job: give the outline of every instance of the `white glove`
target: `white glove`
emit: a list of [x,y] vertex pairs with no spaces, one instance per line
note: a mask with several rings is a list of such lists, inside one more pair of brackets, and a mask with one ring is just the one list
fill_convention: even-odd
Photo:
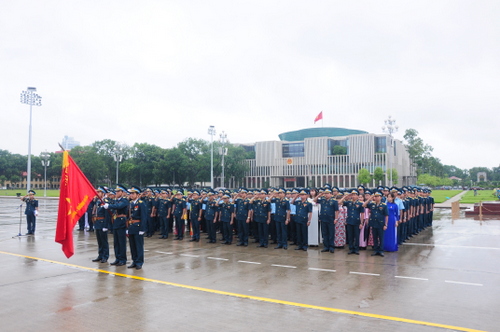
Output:
[[109,205],[110,204],[106,203],[102,206],[106,209],[108,209]]
[[139,231],[139,235],[144,235],[145,232],[143,231]]
[[126,235],[128,235],[128,230],[126,230]]
[[107,232],[109,230],[107,228],[103,228],[102,230],[103,232]]
[[35,217],[36,216],[38,216],[38,212],[36,209],[34,212]]

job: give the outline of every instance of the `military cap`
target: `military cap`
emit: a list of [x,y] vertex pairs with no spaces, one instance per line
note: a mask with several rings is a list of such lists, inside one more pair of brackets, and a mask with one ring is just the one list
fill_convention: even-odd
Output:
[[97,189],[97,191],[101,191],[103,193],[107,193],[108,191],[104,188],[106,187],[99,186]]
[[377,191],[372,195],[377,196],[382,196],[383,194],[379,191]]
[[120,184],[117,184],[115,190],[115,191],[119,191],[128,192],[126,187]]
[[309,194],[309,191],[305,188],[304,188],[300,190],[299,194],[302,195],[304,194],[307,195]]
[[358,194],[359,196],[359,191],[357,189],[353,189],[349,192],[352,194]]
[[130,186],[132,187],[128,189],[128,192],[131,193],[136,193],[140,194],[142,192],[139,186]]
[[28,194],[31,194],[36,195],[36,192],[34,190],[30,190],[29,189]]

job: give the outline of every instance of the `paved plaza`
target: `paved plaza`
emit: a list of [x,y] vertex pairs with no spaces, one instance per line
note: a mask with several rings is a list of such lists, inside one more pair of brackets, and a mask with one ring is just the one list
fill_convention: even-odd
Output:
[[[158,239],[154,237],[145,239],[145,263],[142,270],[128,269],[90,261],[97,256],[97,243],[94,233],[74,231],[76,254],[68,260],[62,252],[60,244],[54,242],[58,200],[40,198],[40,213],[35,236],[19,236],[20,200],[13,198],[0,198],[0,286],[3,304],[0,313],[3,331],[196,331],[282,331],[483,331],[500,331],[500,219],[477,220],[464,218],[451,220],[451,209],[438,209],[435,214],[434,225],[401,246],[398,252],[386,253],[385,257],[372,257],[370,249],[357,256],[347,254],[348,250],[336,250],[334,254],[321,252],[313,247],[307,251],[281,250],[213,244]],[[22,234],[26,233],[25,215],[21,214]],[[115,259],[111,248],[110,262]]]

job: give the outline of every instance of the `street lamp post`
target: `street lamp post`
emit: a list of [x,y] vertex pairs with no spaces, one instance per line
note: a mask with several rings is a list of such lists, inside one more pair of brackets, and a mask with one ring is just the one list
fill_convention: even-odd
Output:
[[220,153],[222,156],[221,167],[222,165],[221,183],[221,187],[224,187],[225,178],[223,177],[225,176],[224,171],[224,157],[226,154],[225,141],[227,137],[227,135],[223,130],[222,133],[220,135],[222,146],[220,149]]
[[44,167],[44,197],[46,197],[47,181],[47,167],[50,166],[50,162],[49,157],[50,159],[50,155],[47,151],[40,153],[41,160]]
[[212,124],[210,127],[209,125],[208,133],[211,137],[211,184],[212,188],[214,186],[213,167],[213,137],[216,133],[215,127]]
[[398,131],[398,127],[396,124],[395,126],[396,120],[394,119],[389,115],[387,120],[384,121],[385,124],[386,125],[382,127],[383,132],[389,134],[390,140],[390,144],[391,150],[389,154],[388,153],[390,164],[390,187],[392,187],[393,183],[393,158],[392,156],[394,151],[393,144],[393,138],[392,134]]
[[29,133],[28,153],[27,172],[27,191],[31,190],[31,151],[32,129],[32,106],[41,106],[41,99],[42,97],[35,93],[37,89],[34,87],[28,87],[26,91],[22,91],[20,98],[21,103],[30,105],[30,110]]
[[120,147],[118,146],[115,147],[113,158],[116,163],[116,182],[114,183],[118,184],[119,182],[119,164],[122,160],[123,159],[123,155]]

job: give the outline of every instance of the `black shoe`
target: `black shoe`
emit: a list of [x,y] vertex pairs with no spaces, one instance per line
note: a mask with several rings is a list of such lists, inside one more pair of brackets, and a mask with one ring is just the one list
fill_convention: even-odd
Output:
[[142,266],[138,265],[136,267],[137,271],[138,270],[142,269]]
[[322,249],[321,252],[327,252],[330,250],[326,248],[324,249]]
[[115,262],[110,263],[110,265],[117,265],[120,263],[117,261],[113,261]]
[[195,239],[190,239],[189,242],[194,242],[198,240]]
[[289,248],[286,246],[284,246],[283,249],[286,250]]
[[354,252],[355,255],[359,255],[359,252]]
[[127,268],[134,268],[138,265],[134,264],[130,264],[132,265],[127,266]]
[[102,258],[95,258],[97,259],[93,259],[92,262],[98,262],[102,260]]
[[308,249],[304,247],[305,248],[302,248],[303,251],[307,251]]
[[245,243],[244,246],[247,247],[248,245],[248,243]]
[[260,247],[264,247],[264,245],[257,245],[258,249]]
[[330,249],[329,253],[330,251],[330,253],[334,253],[334,249]]
[[89,229],[89,232],[94,232],[94,229]]
[[105,259],[103,259],[99,262],[103,263],[107,263],[107,260]]
[[383,257],[385,256],[384,253],[379,253],[380,256]]
[[298,247],[293,250],[302,250],[302,248],[300,247]]
[[262,247],[267,248],[268,248],[268,245],[265,245]]
[[278,246],[273,249],[281,249],[284,247],[280,246]]
[[352,251],[348,252],[348,255],[355,254],[353,253],[355,252]]
[[122,266],[126,265],[126,263],[120,262],[114,265],[118,266]]
[[379,253],[375,253],[371,254],[371,256],[377,256],[378,254]]
[[243,246],[245,244],[241,243],[239,243],[235,246]]

